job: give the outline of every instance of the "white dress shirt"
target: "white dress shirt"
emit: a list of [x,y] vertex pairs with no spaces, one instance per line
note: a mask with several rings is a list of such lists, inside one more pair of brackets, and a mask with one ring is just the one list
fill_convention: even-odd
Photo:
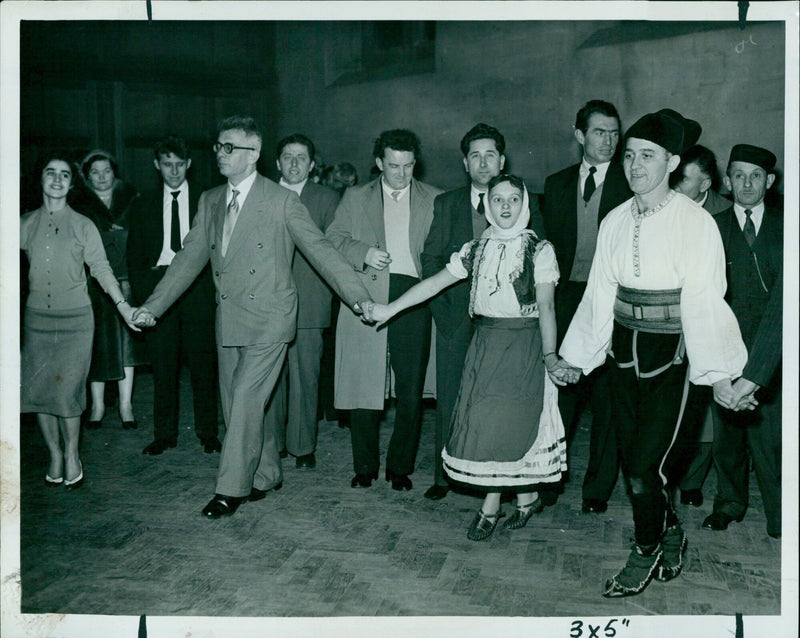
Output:
[[171,247],[172,225],[172,205],[173,199],[172,192],[179,191],[178,197],[180,232],[181,245],[190,228],[189,211],[189,194],[188,184],[185,180],[178,188],[171,188],[167,184],[163,184],[163,213],[162,218],[163,222],[163,236],[162,249],[156,265],[161,266],[170,266],[175,254]]
[[[765,207],[763,201],[749,209],[752,211],[751,218],[754,224],[756,236],[760,230],[763,218]],[[740,229],[743,230],[746,219],[745,208],[739,204],[734,204],[734,212]]]

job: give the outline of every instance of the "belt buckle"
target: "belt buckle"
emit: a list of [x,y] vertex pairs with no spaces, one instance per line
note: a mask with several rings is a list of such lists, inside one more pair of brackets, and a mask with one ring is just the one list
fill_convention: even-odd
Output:
[[633,317],[638,320],[642,320],[643,318],[643,310],[641,305],[636,305],[632,304],[631,306]]

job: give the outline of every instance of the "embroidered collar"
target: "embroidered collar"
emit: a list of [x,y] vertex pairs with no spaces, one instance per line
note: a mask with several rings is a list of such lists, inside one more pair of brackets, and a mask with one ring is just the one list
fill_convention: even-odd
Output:
[[666,198],[654,207],[650,209],[646,209],[645,211],[640,211],[639,208],[638,203],[635,197],[632,199],[631,210],[634,219],[639,219],[651,216],[663,208],[673,199],[677,192],[671,189],[666,197]]
[[632,198],[631,211],[635,223],[633,234],[633,255],[634,277],[641,277],[640,254],[639,245],[641,224],[643,219],[656,213],[667,205],[676,196],[676,191],[670,190],[666,198],[653,208],[640,212],[636,198]]

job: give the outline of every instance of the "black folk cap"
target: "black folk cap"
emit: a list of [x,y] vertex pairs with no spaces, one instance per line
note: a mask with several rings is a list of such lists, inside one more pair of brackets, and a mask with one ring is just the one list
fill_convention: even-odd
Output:
[[766,149],[759,147],[746,144],[737,144],[732,148],[728,165],[736,161],[745,162],[759,166],[769,173],[773,172],[777,159],[773,153]]
[[625,139],[636,138],[648,140],[657,144],[673,154],[680,155],[696,143],[700,136],[702,129],[699,123],[684,117],[679,113],[671,109],[662,109],[657,112],[644,115],[626,131]]

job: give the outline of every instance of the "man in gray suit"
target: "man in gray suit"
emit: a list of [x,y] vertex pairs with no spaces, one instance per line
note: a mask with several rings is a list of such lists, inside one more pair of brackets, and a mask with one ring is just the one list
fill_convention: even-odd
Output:
[[[267,418],[275,433],[278,449],[295,457],[296,468],[314,468],[316,464],[317,415],[318,384],[323,344],[323,330],[331,324],[331,290],[303,254],[296,250],[292,267],[298,298],[297,332],[294,340],[289,345],[284,373],[267,410]],[[278,184],[297,193],[317,227],[324,232],[333,220],[339,200],[338,192],[310,181],[308,176],[314,167],[315,146],[309,138],[301,134],[293,134],[279,141],[276,151],[276,163],[281,176]]]
[[297,196],[256,172],[263,138],[256,122],[251,117],[233,116],[220,122],[214,150],[220,172],[229,182],[202,193],[193,227],[157,287],[137,313],[138,324],[150,326],[184,292],[209,260],[217,293],[216,336],[223,415],[227,430],[221,455],[215,495],[201,512],[210,519],[233,514],[243,502],[259,500],[282,485],[280,458],[273,431],[265,425],[264,408],[278,380],[289,343],[296,334],[297,293],[291,271],[295,243],[350,307],[359,314],[363,305],[371,301],[369,294],[348,265],[316,226]]

